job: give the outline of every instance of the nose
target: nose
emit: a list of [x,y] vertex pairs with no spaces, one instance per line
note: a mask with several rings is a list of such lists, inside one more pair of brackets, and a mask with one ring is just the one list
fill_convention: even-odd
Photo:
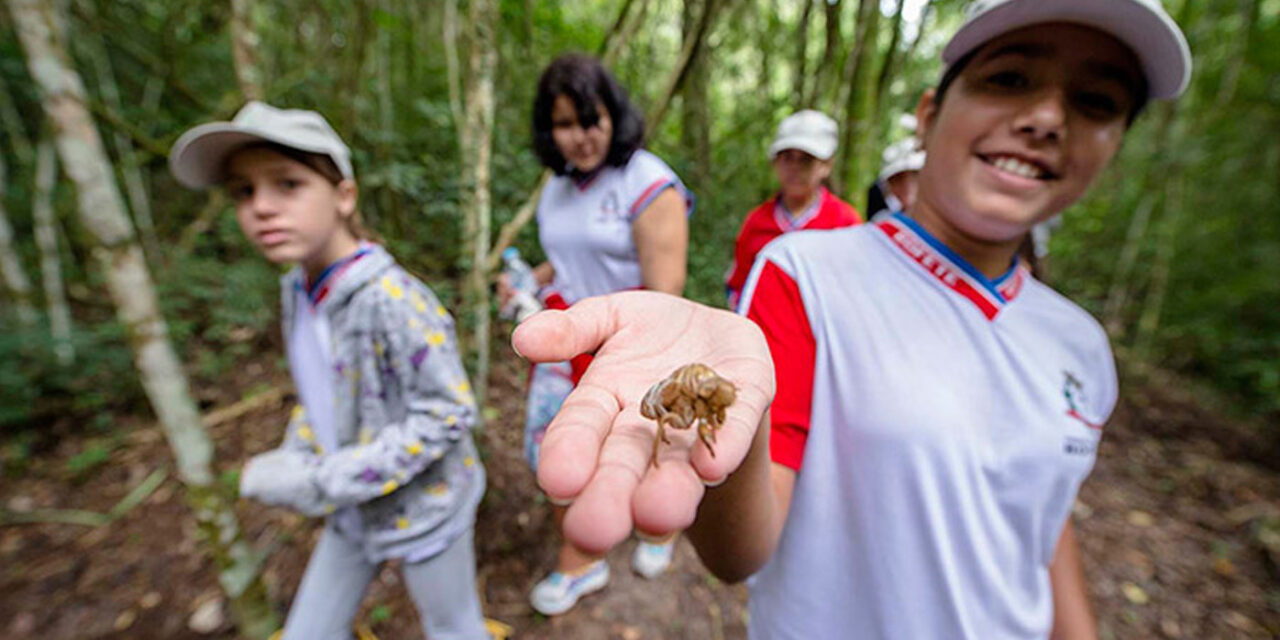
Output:
[[1028,102],[1018,114],[1014,123],[1015,131],[1036,140],[1053,141],[1061,141],[1065,138],[1067,105],[1065,92],[1059,87],[1051,87],[1037,93],[1029,98]]
[[258,218],[268,218],[274,216],[277,212],[277,208],[275,198],[270,195],[268,189],[255,189],[246,203],[251,214]]
[[569,143],[574,146],[580,145],[586,137],[586,128],[585,128],[579,124],[568,128],[569,137]]

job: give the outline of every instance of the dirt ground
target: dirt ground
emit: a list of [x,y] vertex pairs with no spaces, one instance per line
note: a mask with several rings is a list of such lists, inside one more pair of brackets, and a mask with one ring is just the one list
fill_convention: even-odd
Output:
[[[1081,493],[1076,519],[1103,638],[1277,638],[1280,634],[1280,466],[1273,443],[1260,440],[1257,425],[1241,425],[1207,408],[1159,377],[1126,382],[1124,399],[1106,433],[1096,469]],[[206,636],[187,628],[193,610],[220,597],[210,561],[202,555],[160,430],[139,420],[118,440],[57,424],[21,475],[0,477],[0,508],[10,513],[47,509],[108,510],[155,469],[167,468],[171,476],[141,504],[111,524],[95,527],[52,523],[0,525],[0,638],[84,639],[93,638],[235,638],[226,619]],[[517,638],[675,638],[712,639],[745,637],[745,587],[722,585],[702,569],[688,544],[681,541],[674,569],[652,582],[635,576],[628,567],[633,541],[611,552],[612,581],[607,590],[587,598],[571,613],[551,619],[533,613],[525,599],[529,589],[552,565],[556,545],[547,505],[540,498],[521,454],[522,364],[507,353],[495,365],[489,426],[479,437],[491,481],[477,524],[479,572],[486,614],[515,627]],[[284,613],[295,590],[318,528],[290,513],[242,502],[239,509],[248,538],[259,545],[276,544],[264,573],[274,604]],[[248,455],[276,445],[290,404],[280,400],[214,428],[219,469],[235,470]],[[420,638],[416,615],[394,568],[388,566],[369,589],[360,617],[381,640]],[[287,384],[287,378],[259,363],[246,367],[239,388],[200,392],[205,403],[231,404],[248,390]],[[106,441],[113,447],[110,461],[80,475],[71,471],[85,451]]]

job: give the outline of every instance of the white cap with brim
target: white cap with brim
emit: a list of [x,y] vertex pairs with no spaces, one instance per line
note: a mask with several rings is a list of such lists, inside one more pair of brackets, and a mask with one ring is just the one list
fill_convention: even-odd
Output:
[[1192,61],[1189,48],[1182,31],[1157,0],[978,0],[969,7],[966,21],[943,50],[942,59],[948,67],[995,37],[1024,27],[1053,22],[1075,23],[1095,28],[1113,36],[1132,50],[1138,59],[1148,83],[1148,97],[1152,99],[1166,99],[1178,97],[1188,85],[1191,73]]
[[307,152],[325,155],[331,158],[344,178],[352,179],[354,175],[350,158],[350,150],[319,112],[280,109],[252,100],[242,108],[230,122],[217,122],[200,125],[188,130],[175,142],[169,158],[171,172],[180,183],[192,188],[208,188],[226,181],[226,162],[233,153],[247,145],[264,141]]
[[882,168],[877,178],[878,181],[883,182],[894,176],[907,171],[918,171],[923,168],[926,158],[926,152],[918,147],[916,138],[908,138],[899,141],[886,148],[882,155]]
[[838,125],[833,119],[821,112],[814,110],[801,110],[787,117],[779,124],[776,136],[769,148],[770,160],[783,150],[794,149],[802,151],[821,160],[828,160],[833,156],[838,144]]

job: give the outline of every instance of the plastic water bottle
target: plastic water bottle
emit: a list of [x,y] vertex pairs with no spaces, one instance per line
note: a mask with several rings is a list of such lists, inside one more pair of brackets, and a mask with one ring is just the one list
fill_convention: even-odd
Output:
[[542,306],[537,299],[536,294],[538,287],[536,278],[531,267],[521,259],[519,251],[516,247],[509,247],[502,252],[502,259],[504,263],[504,272],[514,293],[500,311],[500,315],[505,319],[513,319],[520,322],[540,310]]

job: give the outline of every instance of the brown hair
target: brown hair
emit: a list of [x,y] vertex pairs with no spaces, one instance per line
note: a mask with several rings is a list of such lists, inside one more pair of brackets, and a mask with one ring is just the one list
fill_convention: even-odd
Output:
[[[241,148],[240,151],[251,149],[263,149],[277,153],[306,166],[319,174],[334,186],[346,179],[332,158],[326,154],[308,152],[276,143],[264,141],[252,143]],[[357,240],[366,240],[381,243],[381,236],[365,225],[360,211],[357,207],[344,221],[347,229]]]

